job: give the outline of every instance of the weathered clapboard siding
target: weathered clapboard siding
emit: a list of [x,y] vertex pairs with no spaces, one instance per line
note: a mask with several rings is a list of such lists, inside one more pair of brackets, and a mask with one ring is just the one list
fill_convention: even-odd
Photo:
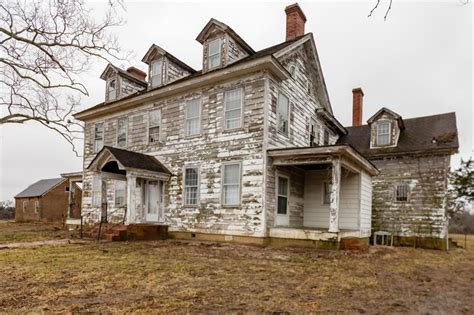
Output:
[[327,229],[329,226],[329,220],[330,204],[323,204],[323,186],[324,182],[330,182],[331,178],[331,169],[325,170],[312,170],[306,172],[304,194],[305,192],[304,211],[304,227],[322,228]]
[[227,57],[227,64],[231,64],[249,55],[248,54],[245,50],[243,50],[241,46],[235,42],[235,40],[228,35],[226,33],[226,39],[225,54]]
[[[372,231],[387,231],[392,232],[399,236],[411,236],[444,237],[446,230],[445,203],[445,193],[447,186],[448,174],[450,159],[449,155],[411,156],[395,157],[371,160],[382,173],[373,179]],[[396,183],[406,183],[410,186],[408,202],[395,202],[395,187]]]
[[118,77],[120,78],[118,81],[120,94],[119,94],[118,98],[122,98],[138,91],[144,90],[144,86],[137,83],[125,77],[121,76]]
[[351,173],[344,171],[341,175],[340,201],[339,218],[339,228],[344,229],[359,229],[360,203],[360,174]]
[[[168,167],[173,175],[165,188],[166,217],[171,229],[176,229],[189,231],[205,229],[209,232],[225,231],[231,234],[255,235],[263,232],[262,220],[263,204],[263,121],[263,110],[265,78],[263,74],[257,73],[239,80],[208,87],[160,100],[96,120],[87,122],[85,126],[85,145],[84,168],[88,166],[95,155],[93,151],[93,133],[94,123],[105,121],[107,126],[105,132],[106,143],[111,143],[116,136],[116,123],[118,117],[128,117],[128,141],[127,150],[150,154],[156,157]],[[241,162],[242,173],[241,207],[222,207],[221,202],[221,180],[222,162]],[[244,96],[244,119],[242,128],[230,131],[224,130],[224,91],[234,88],[242,88]],[[195,165],[200,167],[200,203],[198,207],[183,207],[183,180],[182,175],[184,165]],[[186,101],[197,97],[201,98],[201,134],[193,137],[185,137],[184,132],[185,117],[184,112]],[[147,128],[148,111],[153,108],[162,108],[162,127],[163,135],[157,144],[147,144]],[[91,206],[92,174],[86,171],[84,181],[83,213],[92,212],[98,213],[99,209]],[[113,185],[108,185],[111,198],[110,206],[113,206]]]
[[372,212],[372,178],[366,172],[362,172],[360,181],[361,185],[361,196],[360,205],[361,209],[360,216],[360,226],[361,232],[366,235],[370,236],[371,232]]

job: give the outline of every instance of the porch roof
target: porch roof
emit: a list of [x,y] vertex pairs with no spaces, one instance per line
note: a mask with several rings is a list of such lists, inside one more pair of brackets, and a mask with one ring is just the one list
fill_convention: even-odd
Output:
[[126,150],[116,148],[108,146],[104,146],[95,157],[91,162],[87,169],[92,170],[97,169],[97,166],[103,164],[104,161],[114,160],[118,163],[120,168],[125,170],[129,169],[149,171],[151,172],[160,173],[171,175],[171,171],[162,164],[159,160],[152,156],[144,154]]
[[379,170],[374,165],[351,146],[346,144],[340,145],[332,145],[313,147],[300,147],[284,148],[270,149],[267,151],[268,155],[273,158],[273,164],[278,166],[291,165],[331,164],[334,159],[341,159],[342,164],[346,167],[356,172],[363,170],[373,176],[379,175]]

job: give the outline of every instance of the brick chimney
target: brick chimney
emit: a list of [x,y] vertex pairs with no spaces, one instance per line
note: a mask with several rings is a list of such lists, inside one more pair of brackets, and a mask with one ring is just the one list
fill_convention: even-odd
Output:
[[362,123],[363,102],[363,98],[364,94],[361,88],[355,88],[352,90],[353,96],[353,105],[352,122],[352,126],[360,126]]
[[297,37],[301,36],[305,34],[305,26],[306,18],[303,12],[298,3],[293,3],[295,4],[290,5],[285,8],[286,16],[286,41],[291,40]]
[[145,80],[147,74],[139,69],[132,66],[133,67],[129,67],[126,71],[135,77],[141,80]]

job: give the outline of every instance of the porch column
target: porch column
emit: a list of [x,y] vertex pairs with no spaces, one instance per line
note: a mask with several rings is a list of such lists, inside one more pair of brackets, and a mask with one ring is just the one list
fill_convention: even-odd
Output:
[[72,186],[73,182],[72,179],[70,179],[68,180],[69,184],[68,201],[68,208],[67,215],[66,219],[67,219],[71,218],[72,206]]
[[131,175],[127,174],[127,195],[126,210],[127,212],[125,224],[129,224],[134,222],[135,218],[135,210],[136,206],[135,203],[136,199],[135,197],[136,179],[137,179],[136,175]]
[[332,160],[331,193],[330,211],[329,220],[329,232],[338,232],[339,230],[338,224],[339,218],[338,219],[339,213],[339,209],[340,187],[341,167],[341,163],[339,158]]

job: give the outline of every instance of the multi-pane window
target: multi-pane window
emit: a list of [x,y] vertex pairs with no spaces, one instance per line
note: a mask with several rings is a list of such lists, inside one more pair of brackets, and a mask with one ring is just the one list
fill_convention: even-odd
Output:
[[220,54],[221,56],[220,48],[221,44],[221,40],[219,38],[210,42],[208,48],[208,68],[211,69],[219,66],[221,61],[219,60],[221,59]]
[[117,180],[119,181],[115,181],[115,206],[119,207],[125,205],[125,200],[126,182],[124,181]]
[[94,127],[94,152],[97,152],[101,150],[104,144],[104,124],[102,123],[96,123]]
[[184,186],[185,187],[184,192],[185,193],[184,200],[185,205],[197,205],[198,203],[198,188],[199,183],[198,168],[196,167],[187,167],[189,168],[185,168],[185,172],[184,177],[185,181]]
[[323,137],[324,137],[323,141],[324,145],[328,145],[330,140],[329,133],[329,132],[326,128],[324,131]]
[[317,128],[316,124],[316,120],[313,118],[311,118],[310,123],[310,134],[309,145],[311,146],[315,146],[316,144],[316,128]]
[[22,211],[25,212],[26,212],[28,204],[28,201],[23,201],[22,206]]
[[127,131],[128,119],[125,117],[123,118],[118,119],[117,124],[117,146],[120,147],[125,147],[127,143]]
[[117,95],[116,88],[116,79],[113,79],[109,80],[107,85],[108,93],[108,99],[111,100],[115,100]]
[[157,110],[153,110],[149,111],[149,118],[148,135],[149,143],[154,143],[159,141],[159,137],[161,129],[161,110],[159,109],[155,109]]
[[225,129],[229,129],[240,128],[242,125],[242,89],[238,88],[240,89],[236,89],[229,91],[225,91]]
[[277,199],[278,197],[277,204],[277,213],[286,215],[288,210],[288,189],[289,187],[288,182],[289,182],[288,178],[279,176],[278,179],[278,192]]
[[288,134],[289,109],[289,99],[284,95],[280,93],[278,97],[277,114],[277,131],[286,135]]
[[409,201],[408,200],[408,184],[404,183],[405,184],[397,184],[396,187],[396,201],[403,202]]
[[330,204],[331,200],[331,184],[328,182],[324,182],[323,185],[323,204],[327,205]]
[[201,106],[199,98],[194,100],[189,101],[186,103],[185,114],[186,119],[185,126],[185,132],[186,136],[191,136],[196,135],[200,133],[200,118]]
[[376,144],[379,145],[386,145],[390,144],[390,122],[384,121],[386,122],[381,122],[377,123],[377,129]]
[[151,79],[151,85],[154,86],[158,86],[162,84],[162,61],[160,61],[156,60],[158,61],[153,61],[151,64],[151,69],[150,73]]
[[240,204],[240,164],[227,164],[223,166],[223,205],[236,205]]
[[95,176],[93,177],[92,188],[92,206],[97,206],[95,207],[101,206],[101,198],[102,182],[101,178],[99,176]]
[[39,201],[37,200],[35,201],[35,205],[34,209],[35,213],[38,213],[39,211]]

